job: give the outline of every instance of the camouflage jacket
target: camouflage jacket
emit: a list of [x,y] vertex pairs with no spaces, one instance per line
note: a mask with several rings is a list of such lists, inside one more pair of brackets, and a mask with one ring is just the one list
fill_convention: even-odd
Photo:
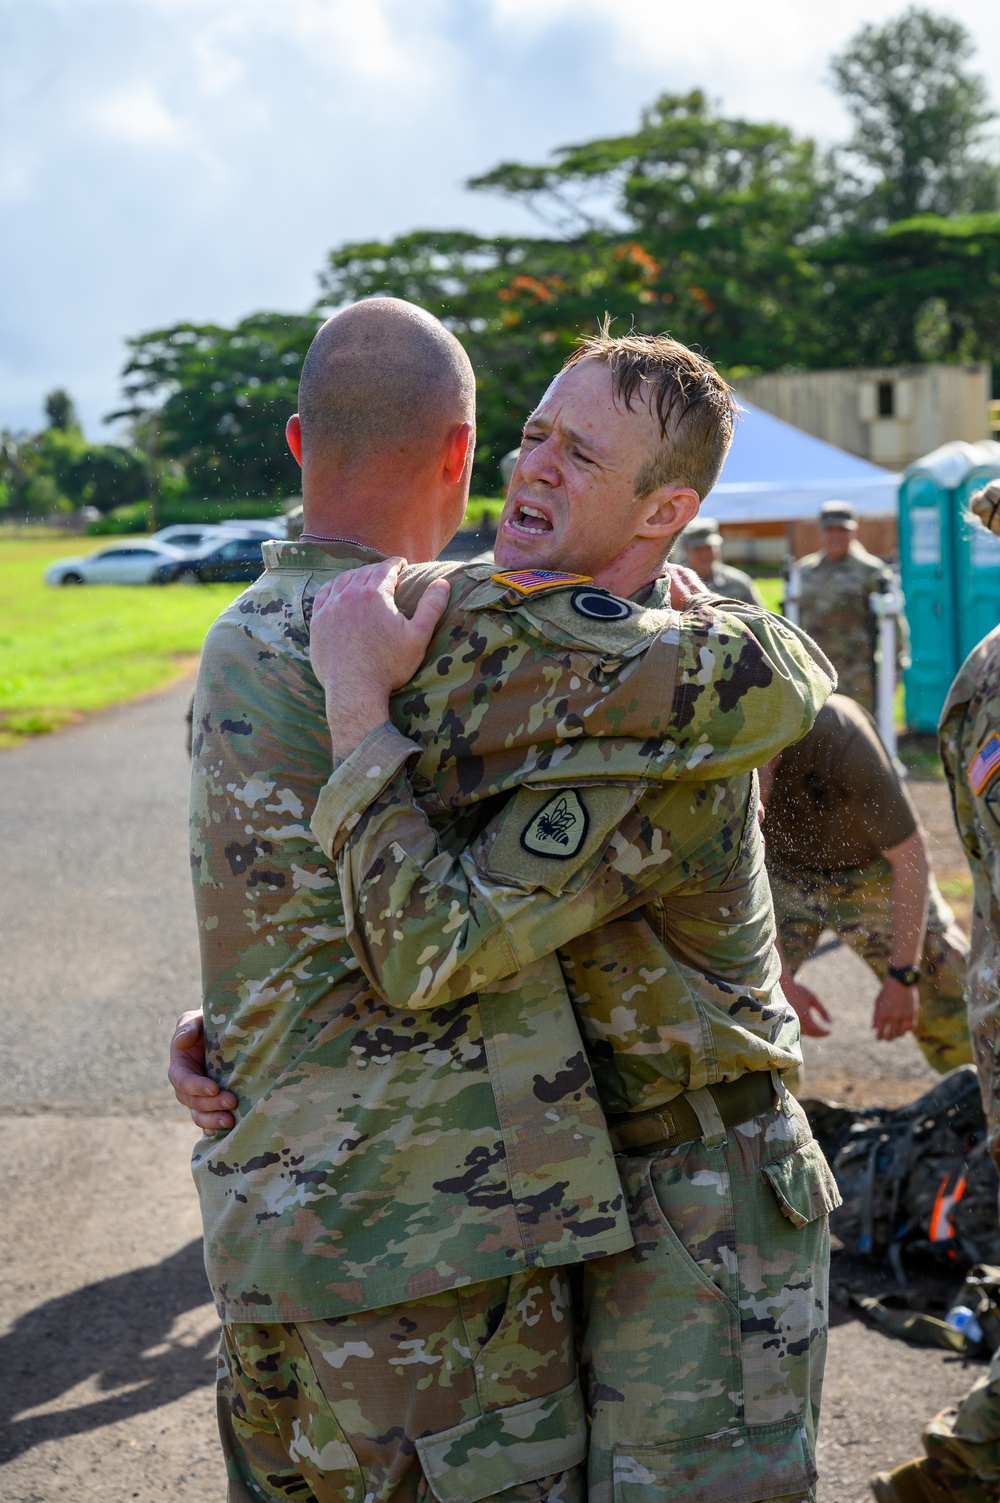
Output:
[[[873,712],[878,623],[870,607],[869,597],[894,581],[892,570],[883,560],[868,552],[857,540],[852,540],[845,559],[831,563],[821,551],[799,559],[799,620],[802,627],[816,641],[838,671],[838,689]],[[900,668],[908,666],[908,628],[902,615],[897,623],[897,663]]]
[[704,581],[706,589],[724,597],[740,600],[749,604],[763,605],[762,599],[751,576],[746,573],[723,562],[716,561],[710,574]]
[[[207,1267],[225,1319],[314,1319],[394,1303],[527,1266],[597,1257],[630,1242],[602,1114],[557,959],[550,954],[470,997],[401,1014],[377,996],[349,948],[336,876],[307,823],[332,766],[323,695],[308,662],[308,619],[313,594],[324,579],[360,561],[356,553],[270,543],[267,572],[219,618],[206,640],[195,708],[191,855],[202,950],[208,1066],[241,1100],[235,1129],[197,1145],[193,1162],[205,1221]],[[805,730],[829,687],[800,638],[774,618],[746,606],[750,625],[702,606],[684,616],[623,604],[617,622],[587,614],[588,598],[564,591],[545,605],[489,580],[489,570],[448,570],[453,596],[425,666],[393,707],[400,729],[424,746],[419,778],[425,797],[456,822],[455,839],[464,846],[497,790],[547,778],[571,761],[583,785],[614,777],[640,785],[743,769],[771,753],[777,723],[790,739]],[[410,570],[403,592],[442,569]]]
[[748,1070],[784,1069],[801,1063],[798,1022],[780,990],[773,915],[752,773],[711,782],[679,782],[653,788],[554,785],[516,791],[463,850],[453,820],[426,817],[406,772],[407,760],[418,765],[421,747],[388,725],[372,733],[333,774],[313,818],[313,829],[331,856],[336,854],[351,946],[372,984],[395,1009],[435,1007],[495,983],[557,949],[605,1111],[617,1114],[660,1106],[686,1089],[737,1078]]
[[956,823],[974,879],[974,906],[967,985],[969,1021],[994,1159],[1000,1154],[1000,626],[982,640],[963,664],[950,690],[941,716],[939,736],[940,750],[951,789]]

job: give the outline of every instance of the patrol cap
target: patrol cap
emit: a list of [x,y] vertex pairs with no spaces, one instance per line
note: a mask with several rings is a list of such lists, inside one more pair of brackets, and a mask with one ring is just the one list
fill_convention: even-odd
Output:
[[691,521],[683,530],[681,537],[682,542],[685,548],[693,548],[707,545],[716,546],[721,545],[723,540],[719,528],[718,522],[713,516],[701,515]]
[[820,528],[833,527],[843,527],[854,531],[858,526],[858,518],[855,509],[847,503],[839,500],[834,500],[823,504],[819,516],[819,524]]

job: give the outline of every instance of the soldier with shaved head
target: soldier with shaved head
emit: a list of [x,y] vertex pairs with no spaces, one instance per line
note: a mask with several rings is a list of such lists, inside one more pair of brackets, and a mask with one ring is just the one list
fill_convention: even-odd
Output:
[[[812,1196],[795,1268],[815,1274],[815,1300],[798,1303],[806,1350],[783,1355],[764,1394],[747,1352],[748,1446],[767,1433],[778,1475],[807,1490],[822,1329],[823,1173],[800,1157],[809,1135],[771,1076],[798,1059],[796,1023],[773,984],[751,769],[807,730],[832,681],[805,637],[765,612],[680,591],[663,565],[672,541],[713,481],[729,443],[732,398],[709,364],[677,344],[604,340],[555,383],[528,425],[497,545],[497,566],[431,565],[466,507],[473,428],[471,373],[463,351],[438,322],[404,302],[373,298],[330,319],[310,352],[288,441],[303,463],[303,539],[266,546],[267,572],[218,619],[205,644],[195,714],[191,842],[205,987],[204,1022],[212,1087],[194,1092],[210,1132],[194,1151],[210,1278],[224,1323],[220,1418],[233,1499],[575,1499],[584,1497],[587,1418],[576,1366],[566,1265],[608,1266],[634,1242],[613,1150],[668,1134],[661,1104],[674,1098],[687,1152],[713,1152],[700,1124],[767,1120],[752,1132]],[[367,839],[400,818],[400,837],[358,870],[372,901],[345,912],[333,849],[355,827]],[[389,612],[390,634],[372,638],[355,623],[311,640],[333,584]],[[754,941],[711,981],[698,969],[707,921],[718,927],[731,900]],[[617,929],[662,876],[668,890],[653,939]],[[630,1003],[650,962],[670,978],[653,1014]],[[473,842],[487,907],[469,925],[464,857]],[[397,946],[409,981],[404,1000],[367,955]],[[421,890],[434,941],[416,942],[411,906]],[[654,1379],[675,1411],[670,1357]],[[778,1444],[756,1409],[783,1410]],[[790,1233],[799,1227],[772,1189],[771,1208]],[[625,1118],[610,1137],[594,1075],[600,1071],[604,1108]],[[714,1032],[709,1071],[698,1027]],[[589,1022],[580,989],[596,997]]]

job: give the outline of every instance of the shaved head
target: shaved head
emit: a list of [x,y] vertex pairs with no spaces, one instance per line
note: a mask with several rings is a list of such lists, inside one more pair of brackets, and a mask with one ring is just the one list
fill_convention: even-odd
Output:
[[298,387],[303,457],[337,469],[359,470],[375,463],[415,464],[434,454],[456,425],[475,422],[475,381],[470,361],[460,343],[439,320],[413,304],[397,298],[377,297],[359,302],[330,318],[319,330],[307,353]]

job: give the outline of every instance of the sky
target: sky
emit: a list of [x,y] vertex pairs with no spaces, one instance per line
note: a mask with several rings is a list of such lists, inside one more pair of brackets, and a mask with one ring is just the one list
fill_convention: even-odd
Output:
[[[724,112],[786,123],[829,144],[848,135],[848,122],[829,80],[829,59],[862,23],[883,21],[901,11],[899,0],[843,0],[834,8],[808,0],[716,0],[708,7],[681,0],[0,0],[0,429],[40,427],[44,394],[58,384],[70,390],[91,436],[108,436],[101,419],[118,404],[127,337],[184,320],[227,323],[261,309],[302,311],[312,304],[327,251],[344,241],[386,238],[416,228],[466,228],[487,234],[533,229],[528,212],[498,196],[468,192],[463,181],[503,160],[540,161],[560,145],[633,129],[643,106],[662,92],[703,87]],[[995,0],[938,0],[933,8],[963,21],[980,47],[975,66],[989,78],[1000,76],[1000,29],[995,26]]]

